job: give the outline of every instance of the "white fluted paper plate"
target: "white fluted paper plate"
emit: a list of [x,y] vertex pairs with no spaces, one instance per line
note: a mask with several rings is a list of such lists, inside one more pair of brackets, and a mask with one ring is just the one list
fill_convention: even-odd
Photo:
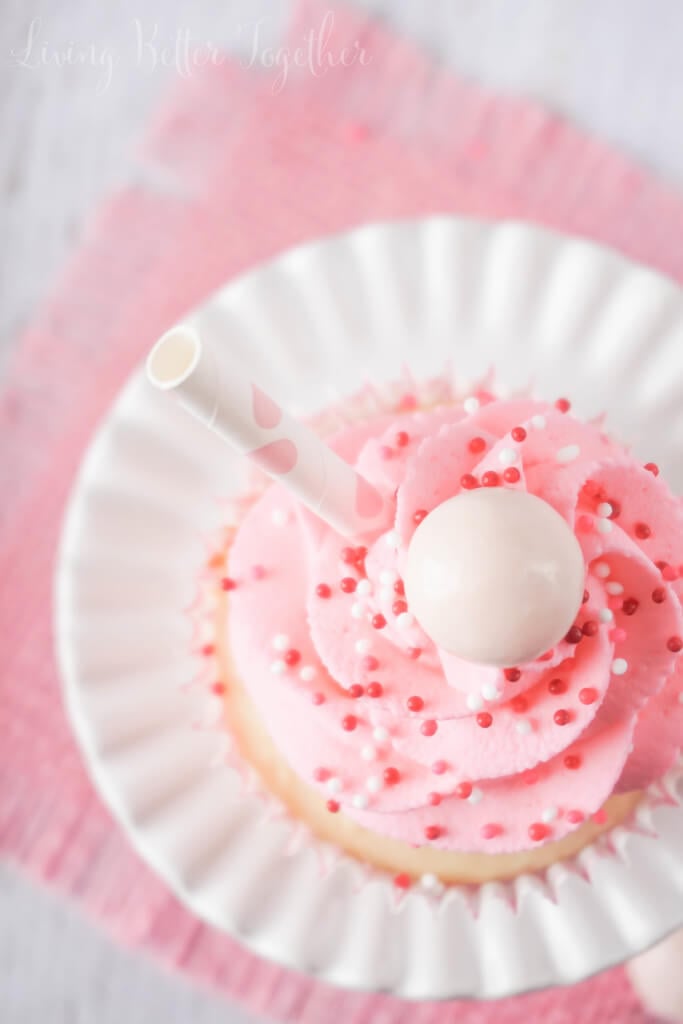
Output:
[[[377,874],[359,886],[358,866],[344,857],[324,876],[314,849],[292,846],[286,820],[264,820],[263,804],[227,766],[215,767],[222,737],[194,726],[202,710],[184,685],[196,675],[187,609],[195,593],[197,569],[205,557],[203,538],[221,522],[217,498],[240,488],[244,465],[170,401],[151,390],[138,370],[125,388],[87,454],[68,509],[57,575],[57,640],[69,711],[94,781],[136,848],[194,912],[267,957],[340,985],[416,998],[497,997],[552,984],[568,984],[635,954],[683,923],[683,772],[672,772],[664,799],[653,791],[640,814],[639,828],[620,828],[581,854],[573,870],[556,864],[544,879],[524,876],[512,885],[452,890],[440,903],[416,887],[397,906],[390,880]],[[358,389],[364,380],[387,381],[406,363],[418,377],[441,372],[447,361],[473,380],[494,364],[499,382],[512,389],[530,383],[540,396],[569,395],[579,415],[608,411],[608,424],[643,460],[656,459],[677,492],[683,488],[683,295],[674,284],[595,245],[516,223],[493,225],[444,217],[372,227],[298,249],[226,286],[191,315],[203,334],[228,340],[264,387],[302,414]]]

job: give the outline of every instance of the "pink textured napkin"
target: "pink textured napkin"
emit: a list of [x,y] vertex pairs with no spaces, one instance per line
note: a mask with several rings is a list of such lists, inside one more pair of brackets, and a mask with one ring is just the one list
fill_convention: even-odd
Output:
[[[282,91],[273,91],[273,73],[227,65],[182,82],[146,139],[136,180],[112,196],[95,217],[86,238],[18,349],[0,408],[0,426],[6,441],[0,472],[0,634],[3,638],[0,714],[0,851],[68,894],[124,942],[149,950],[165,962],[278,1020],[317,1024],[341,1019],[346,1024],[481,1024],[642,1022],[647,1019],[619,968],[576,986],[497,1002],[410,1005],[389,997],[343,993],[261,961],[191,916],[138,859],[101,805],[88,780],[64,716],[52,649],[51,581],[62,510],[84,446],[121,385],[153,339],[189,307],[232,275],[294,243],[367,221],[447,211],[491,217],[519,216],[598,239],[683,280],[683,202],[674,192],[617,153],[531,103],[490,94],[441,70],[412,45],[350,10],[336,9],[328,49],[335,54],[358,41],[370,62],[320,74],[292,69]],[[289,45],[299,45],[311,29],[318,31],[328,6],[316,2],[300,4],[289,32]]]

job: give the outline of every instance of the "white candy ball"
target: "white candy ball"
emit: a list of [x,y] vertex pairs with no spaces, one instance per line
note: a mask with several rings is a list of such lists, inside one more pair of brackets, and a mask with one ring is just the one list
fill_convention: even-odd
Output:
[[573,623],[582,601],[585,576],[584,559],[578,542],[564,519],[546,502],[525,492],[499,487],[466,491],[435,508],[416,529],[409,547],[404,580],[409,607],[424,630],[438,646],[466,660],[503,667],[519,665],[538,657],[563,638]]

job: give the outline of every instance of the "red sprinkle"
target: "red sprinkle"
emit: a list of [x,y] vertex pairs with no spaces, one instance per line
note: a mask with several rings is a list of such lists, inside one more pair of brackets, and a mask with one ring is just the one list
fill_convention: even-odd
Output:
[[582,604],[584,604],[588,602],[590,598],[590,594],[588,590],[584,589],[582,600]]
[[597,634],[599,627],[599,623],[595,620],[587,620],[581,627],[584,636],[591,637]]
[[412,884],[412,879],[407,873],[399,873],[394,876],[393,883],[397,889],[406,890],[410,888]]
[[488,712],[479,712],[476,717],[476,721],[478,726],[485,729],[489,728],[492,724],[493,720],[492,715]]
[[448,765],[446,761],[440,759],[434,762],[431,767],[431,771],[435,774],[439,775],[443,774],[447,771]]
[[566,398],[562,397],[557,399],[555,403],[555,407],[562,413],[566,413],[570,410],[571,406],[570,401]]
[[322,599],[326,599],[330,598],[332,592],[329,584],[321,583],[316,586],[316,593],[318,597]]
[[618,518],[621,513],[621,503],[611,497],[608,502],[610,505],[612,510],[608,517],[608,518],[613,520]]
[[422,649],[418,647],[411,647],[406,650],[407,655],[410,659],[415,660],[419,658],[422,652]]
[[436,721],[432,720],[425,720],[421,725],[420,730],[422,734],[426,737],[431,737],[436,733],[438,726]]
[[679,636],[675,635],[670,637],[667,641],[667,649],[673,653],[679,653],[683,648],[683,639]]
[[422,697],[413,695],[409,697],[406,702],[407,709],[413,712],[418,712],[423,709],[424,705],[424,701]]
[[211,690],[215,695],[220,696],[224,695],[226,691],[226,685],[221,681],[216,681],[211,686]]
[[213,644],[206,644],[201,647],[200,652],[202,656],[209,657],[214,654],[215,649]]
[[563,726],[569,723],[571,719],[571,714],[568,710],[564,709],[559,709],[554,713],[553,718],[554,722],[559,726]]
[[635,523],[634,532],[638,539],[645,540],[651,536],[651,529],[646,523],[642,522]]
[[481,834],[484,839],[493,839],[502,833],[502,826],[497,823],[488,823],[481,827]]
[[585,705],[589,705],[594,704],[598,697],[598,693],[596,689],[592,687],[588,687],[580,689],[578,696],[580,702]]
[[410,435],[405,431],[399,431],[395,436],[395,444],[399,447],[404,447],[408,445],[410,441]]
[[662,578],[667,582],[671,582],[675,581],[678,577],[678,570],[674,567],[669,565],[665,565],[661,571]]
[[531,840],[535,842],[539,842],[547,838],[550,833],[549,827],[543,823],[537,822],[529,825],[528,833]]
[[558,695],[566,692],[567,686],[566,682],[560,678],[552,678],[548,684],[548,691],[554,695]]
[[329,799],[326,804],[327,810],[331,813],[338,813],[340,809],[340,805],[339,802],[333,799]]
[[511,432],[511,436],[514,441],[518,442],[522,442],[526,439],[527,435],[526,431],[523,427],[519,426],[513,428]]
[[354,699],[358,699],[364,695],[364,689],[362,685],[356,683],[351,685],[348,691],[350,697]]
[[582,823],[585,819],[585,815],[579,810],[571,810],[567,812],[566,817],[567,821],[571,824],[578,824]]
[[664,588],[659,587],[652,590],[652,599],[654,603],[660,604],[664,602],[666,598],[666,593]]
[[521,479],[521,475],[519,470],[515,467],[507,467],[503,472],[503,478],[505,482],[512,484],[517,483]]
[[383,687],[379,682],[373,681],[368,684],[366,690],[368,697],[375,699],[381,697],[383,692]]
[[579,755],[573,754],[567,754],[564,758],[564,764],[567,769],[572,770],[577,770],[581,765],[581,759]]
[[389,766],[383,770],[383,778],[386,785],[396,785],[400,780],[400,773],[395,767]]
[[428,803],[432,806],[439,806],[441,802],[441,795],[436,792],[430,792],[427,796]]
[[351,577],[344,577],[340,582],[340,588],[343,592],[348,593],[353,593],[356,589],[357,581]]
[[427,514],[427,510],[421,509],[417,509],[413,514],[412,518],[414,523],[418,525],[426,518]]
[[493,487],[498,486],[500,482],[500,478],[498,473],[494,471],[488,471],[483,474],[481,482],[484,487]]
[[348,546],[343,548],[340,554],[341,561],[347,564],[353,564],[357,559],[355,548]]
[[397,616],[407,611],[408,606],[406,601],[402,599],[398,599],[392,603],[392,610],[393,614]]
[[644,468],[655,476],[655,477],[659,475],[660,470],[657,464],[653,462],[649,462],[645,464]]
[[404,583],[402,579],[397,579],[393,585],[393,589],[397,596],[404,596],[405,590]]
[[357,718],[353,715],[347,715],[342,718],[341,723],[342,728],[346,731],[354,731],[357,725]]
[[579,626],[573,625],[566,634],[565,639],[569,644],[576,645],[583,639],[583,631]]
[[504,675],[507,681],[512,682],[518,681],[521,677],[521,672],[519,668],[515,667],[504,668]]
[[510,701],[510,705],[514,713],[522,713],[526,711],[528,707],[528,703],[526,698],[522,695],[518,695]]
[[486,440],[478,435],[470,440],[468,445],[469,451],[475,454],[480,453],[484,451],[486,447]]
[[371,623],[374,629],[383,629],[386,625],[386,619],[381,613],[377,613],[372,616]]
[[223,591],[230,591],[234,590],[237,586],[237,582],[232,578],[228,577],[221,578],[221,587]]
[[639,606],[639,601],[635,598],[628,598],[623,601],[622,606],[622,610],[626,616],[632,616],[638,610]]
[[379,667],[379,662],[375,655],[365,655],[361,660],[361,664],[362,668],[369,672],[375,671]]
[[299,663],[301,659],[301,653],[296,649],[292,648],[284,652],[283,659],[286,665],[292,667]]
[[317,767],[314,772],[314,779],[319,782],[324,782],[330,777],[330,773],[328,769],[324,767]]
[[441,834],[441,828],[436,825],[432,825],[425,827],[424,834],[426,839],[432,841],[437,839]]
[[355,561],[363,561],[367,554],[368,549],[364,546],[359,546],[355,548]]
[[592,817],[592,821],[599,825],[606,824],[607,820],[607,814],[605,810],[601,808],[601,809],[591,816]]
[[478,482],[476,478],[472,473],[466,473],[461,476],[460,480],[460,484],[462,488],[467,490],[474,489],[478,487]]
[[454,790],[454,795],[460,799],[467,799],[471,795],[473,787],[471,782],[467,781],[464,781],[457,784]]

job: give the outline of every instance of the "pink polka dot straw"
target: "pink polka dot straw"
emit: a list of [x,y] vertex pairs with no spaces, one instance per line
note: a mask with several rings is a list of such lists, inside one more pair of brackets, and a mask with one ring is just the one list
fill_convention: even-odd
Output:
[[254,383],[245,378],[231,362],[228,353],[204,342],[195,330],[185,325],[178,325],[165,333],[152,348],[147,360],[147,375],[151,383],[161,390],[174,392],[183,407],[210,429],[233,444],[272,477],[280,481],[313,512],[343,535],[354,536],[387,527],[391,517],[390,503],[363,477],[307,427],[289,415]]

